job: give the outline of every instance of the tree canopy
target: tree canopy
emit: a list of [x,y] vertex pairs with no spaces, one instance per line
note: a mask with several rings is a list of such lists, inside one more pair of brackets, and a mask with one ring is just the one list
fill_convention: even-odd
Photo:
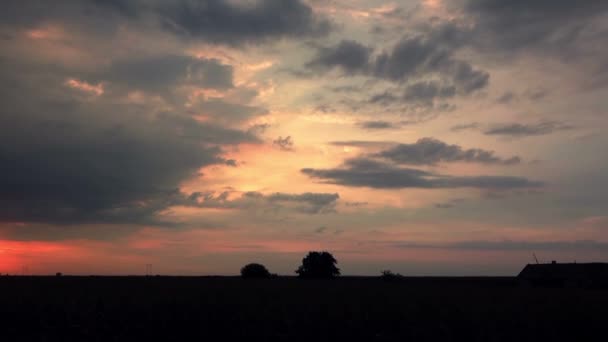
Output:
[[302,264],[295,272],[302,278],[332,278],[340,275],[340,270],[336,267],[337,261],[331,253],[325,251],[321,252],[312,251],[302,260]]
[[271,276],[270,272],[268,270],[264,265],[256,263],[251,263],[246,265],[241,268],[241,276],[244,278],[270,278]]

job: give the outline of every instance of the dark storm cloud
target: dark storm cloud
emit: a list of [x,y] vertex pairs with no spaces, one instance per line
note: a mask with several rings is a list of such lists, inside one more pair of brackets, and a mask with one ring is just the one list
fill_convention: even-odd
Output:
[[[189,120],[188,125],[168,124],[167,120],[150,119],[137,121],[138,127],[133,127],[136,123],[117,122],[93,126],[85,123],[76,124],[78,128],[71,128],[69,124],[49,125],[33,122],[3,122],[3,145],[11,148],[0,149],[0,157],[3,167],[0,173],[1,201],[0,221],[42,221],[56,223],[101,222],[150,222],[155,214],[169,206],[176,199],[174,191],[182,181],[194,176],[201,167],[214,164],[225,164],[230,162],[221,157],[221,150],[215,146],[203,147],[209,136],[223,136],[219,140],[237,142],[255,140],[241,133],[215,126],[200,125],[194,120]],[[197,136],[178,134],[180,130],[197,131]],[[82,115],[92,115],[91,111],[83,110]]]
[[443,162],[470,162],[486,164],[495,164],[510,165],[520,163],[521,159],[516,156],[506,159],[501,158],[495,155],[493,151],[490,151],[476,148],[472,149],[464,149],[460,146],[447,144],[439,140],[432,138],[422,138],[412,144],[400,144],[376,154],[373,156],[384,158],[398,164],[421,165],[432,165]]
[[211,123],[202,123],[183,113],[160,110],[149,104],[129,104],[111,94],[102,94],[95,97],[84,97],[63,84],[70,72],[53,67],[23,64],[16,61],[5,59],[0,61],[0,104],[0,164],[0,221],[73,224],[80,223],[129,223],[160,224],[157,214],[183,200],[183,195],[178,189],[182,182],[196,175],[201,167],[212,165],[230,165],[235,163],[223,157],[223,146],[260,142],[257,137],[249,133]]
[[259,0],[255,2],[248,2],[237,3],[233,1],[217,0],[183,0],[181,1],[163,2],[158,8],[158,14],[165,27],[175,33],[204,39],[214,42],[229,43],[235,43],[247,41],[257,41],[268,38],[314,36],[326,34],[330,29],[330,23],[326,20],[317,16],[308,5],[299,0]]
[[292,139],[291,136],[286,136],[288,137],[282,138],[280,135],[277,139],[273,140],[273,145],[284,151],[293,151],[293,146],[294,144]]
[[533,124],[524,124],[516,123],[495,125],[483,131],[484,134],[489,135],[500,135],[514,137],[521,137],[543,135],[550,134],[557,131],[570,130],[574,128],[573,126],[559,122],[549,121]]
[[67,0],[45,1],[28,0],[18,1],[11,0],[3,4],[0,16],[4,25],[27,27],[50,21],[61,22],[70,26],[78,27],[91,31],[100,31],[107,34],[115,34],[121,25],[138,26],[144,29],[160,28],[179,36],[198,39],[215,43],[236,44],[246,42],[255,42],[286,37],[295,38],[309,36],[317,36],[329,33],[331,24],[325,19],[316,15],[310,6],[299,0],[260,0],[253,2],[239,2],[224,0],[186,0],[164,1],[114,0],[110,1],[90,0]]
[[392,122],[377,120],[373,121],[366,121],[356,124],[360,127],[364,129],[374,130],[393,129],[397,129],[401,126]]
[[166,91],[175,84],[196,86],[203,88],[209,88],[221,90],[233,87],[233,67],[222,63],[215,59],[200,59],[188,56],[170,55],[163,55],[143,58],[138,57],[115,61],[106,69],[102,68],[94,73],[83,75],[86,80],[97,83],[103,81],[120,86],[152,92]]
[[528,188],[541,187],[542,183],[519,177],[499,176],[452,176],[438,174],[416,169],[398,167],[398,166],[366,158],[347,159],[342,167],[330,169],[321,169],[305,168],[300,171],[312,178],[319,179],[325,183],[356,187],[364,187],[384,189],[417,188],[475,188],[505,190],[520,188]]
[[212,192],[204,193],[199,192],[191,194],[186,205],[204,208],[217,208],[230,209],[253,210],[268,210],[285,209],[307,214],[320,214],[334,212],[336,204],[340,196],[336,193],[310,193],[310,192],[298,194],[288,193],[279,193],[265,194],[258,192],[246,192],[235,198],[231,198],[232,191],[226,191],[218,194]]

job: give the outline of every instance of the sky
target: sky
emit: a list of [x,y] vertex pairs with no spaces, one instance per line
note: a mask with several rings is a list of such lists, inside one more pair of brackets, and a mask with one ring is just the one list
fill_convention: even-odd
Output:
[[399,1],[355,0],[59,0],[53,1],[7,0],[0,7],[0,274],[144,274],[149,263],[157,274],[202,275],[234,275],[248,262],[261,262],[272,272],[291,276],[308,250],[330,250],[344,275],[378,275],[386,269],[406,275],[514,275],[536,255],[541,262],[608,262],[608,51],[608,2],[600,0],[403,0]]

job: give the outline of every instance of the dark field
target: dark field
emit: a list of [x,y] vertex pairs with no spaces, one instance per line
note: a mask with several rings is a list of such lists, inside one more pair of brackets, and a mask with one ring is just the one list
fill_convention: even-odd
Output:
[[294,278],[283,278],[263,280],[244,280],[239,278],[207,277],[0,277],[0,341],[72,341],[135,341],[140,340],[203,341],[209,338],[216,341],[238,338],[293,341],[318,340],[425,341],[430,340],[453,341],[605,341],[608,335],[608,291],[581,289],[530,289],[518,287],[514,278],[406,278],[391,283],[377,278],[343,278],[332,280],[302,280]]

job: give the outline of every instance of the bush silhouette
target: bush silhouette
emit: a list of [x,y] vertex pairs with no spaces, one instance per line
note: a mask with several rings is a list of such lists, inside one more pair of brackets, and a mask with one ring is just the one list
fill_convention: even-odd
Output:
[[316,252],[314,251],[309,253],[302,261],[302,265],[295,271],[301,278],[332,278],[340,275],[340,270],[336,267],[337,261],[331,253],[325,251],[321,252]]
[[257,263],[251,263],[246,265],[241,268],[241,276],[244,278],[270,278],[271,276],[270,272],[269,272],[265,266]]
[[403,277],[401,274],[397,273],[393,273],[393,272],[389,270],[385,270],[381,272],[381,279],[387,281],[396,281],[402,279]]

